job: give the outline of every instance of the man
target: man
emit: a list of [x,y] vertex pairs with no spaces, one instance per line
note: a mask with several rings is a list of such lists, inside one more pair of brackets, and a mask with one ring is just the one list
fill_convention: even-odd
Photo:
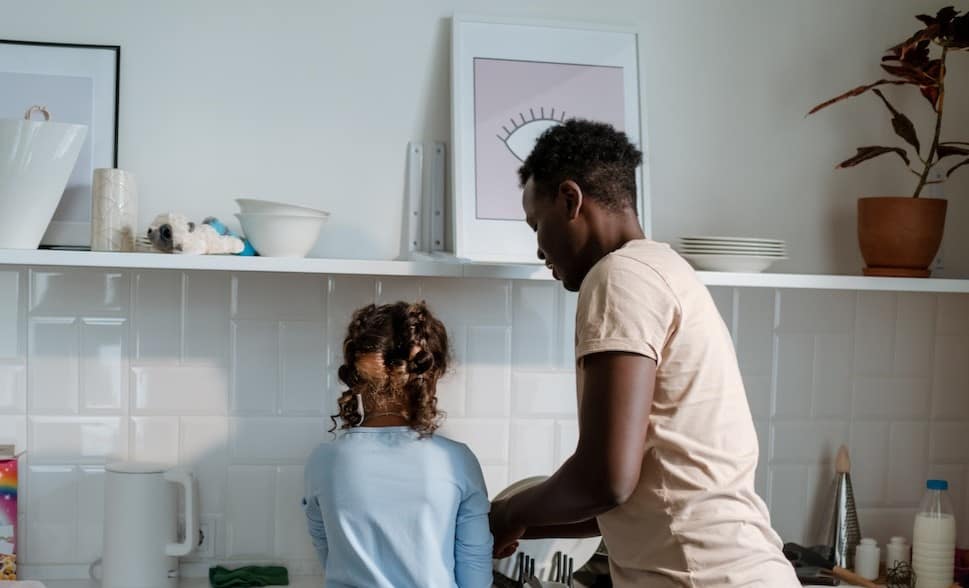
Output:
[[491,523],[497,557],[509,556],[522,538],[603,536],[609,552],[612,581],[619,587],[716,587],[757,586],[780,588],[800,586],[781,550],[780,539],[771,528],[766,506],[753,490],[758,444],[730,336],[707,290],[689,265],[667,245],[645,239],[637,217],[635,171],[643,157],[624,134],[605,124],[572,119],[545,132],[519,171],[526,219],[537,235],[538,255],[567,290],[579,292],[575,331],[579,440],[574,454],[547,481],[492,506]]

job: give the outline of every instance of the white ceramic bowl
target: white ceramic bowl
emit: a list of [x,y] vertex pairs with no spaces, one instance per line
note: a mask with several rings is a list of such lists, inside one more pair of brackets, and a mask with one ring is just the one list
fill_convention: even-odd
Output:
[[329,217],[329,212],[301,206],[271,201],[246,198],[238,198],[236,201],[242,214],[267,214],[297,216],[320,217]]
[[322,226],[326,221],[327,217],[318,217],[266,214],[249,214],[237,213],[243,232],[259,255],[271,257],[305,257],[317,242]]
[[[601,538],[595,538],[571,539],[563,538],[557,539],[523,540],[519,542],[518,552],[522,552],[535,559],[536,576],[543,582],[543,586],[559,586],[555,583],[547,584],[555,553],[560,552],[573,558],[573,571],[577,571],[588,563],[595,554],[601,542]],[[546,480],[548,476],[534,476],[517,481],[505,489],[496,496],[495,500],[505,499],[527,488]],[[516,571],[516,554],[500,560],[494,560],[494,569],[507,577],[515,579]]]
[[683,257],[689,261],[697,270],[708,271],[755,273],[762,272],[767,269],[776,261],[787,259],[786,257],[773,257],[742,255],[692,254],[684,253]]

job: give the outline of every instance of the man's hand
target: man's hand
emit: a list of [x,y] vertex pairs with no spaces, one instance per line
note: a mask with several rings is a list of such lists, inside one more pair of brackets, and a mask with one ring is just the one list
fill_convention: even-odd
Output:
[[509,500],[493,501],[489,517],[489,521],[492,534],[494,538],[494,558],[501,559],[511,556],[518,548],[518,542],[525,533],[526,528],[517,524],[510,518]]

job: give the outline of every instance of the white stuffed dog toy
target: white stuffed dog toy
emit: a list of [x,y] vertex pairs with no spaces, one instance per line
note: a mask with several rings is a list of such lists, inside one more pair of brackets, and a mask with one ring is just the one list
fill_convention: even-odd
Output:
[[168,213],[157,216],[151,224],[147,232],[149,239],[156,250],[167,253],[175,253],[195,255],[210,254],[238,254],[244,251],[245,244],[242,240],[234,236],[220,234],[213,227],[206,223],[199,225],[193,222],[188,221],[186,217],[180,214]]

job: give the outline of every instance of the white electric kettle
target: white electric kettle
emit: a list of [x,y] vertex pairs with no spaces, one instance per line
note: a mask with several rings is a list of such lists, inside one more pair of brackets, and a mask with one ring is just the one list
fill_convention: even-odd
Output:
[[[101,564],[101,585],[105,588],[175,588],[178,580],[178,557],[190,554],[195,547],[198,536],[198,512],[194,477],[189,472],[156,464],[125,462],[106,466],[103,553]],[[178,518],[178,486],[184,490],[184,540],[177,542]],[[94,573],[97,562],[91,568],[92,578],[97,579]]]

